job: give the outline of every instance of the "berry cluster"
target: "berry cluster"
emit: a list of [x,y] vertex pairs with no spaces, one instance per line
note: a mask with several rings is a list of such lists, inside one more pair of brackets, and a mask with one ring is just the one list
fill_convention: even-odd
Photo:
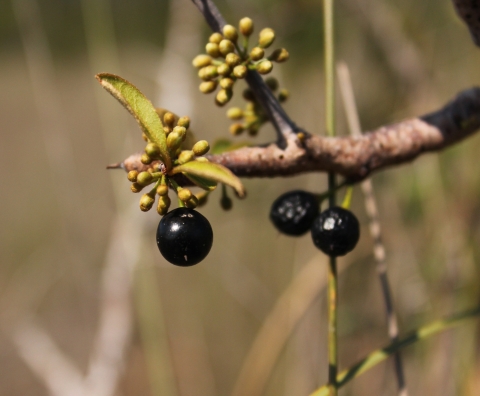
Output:
[[343,256],[354,249],[359,239],[360,233],[360,228],[358,220],[352,212],[341,207],[332,207],[324,211],[319,214],[317,197],[309,192],[299,190],[295,190],[284,194],[277,198],[272,205],[270,213],[270,218],[275,227],[282,233],[293,236],[299,236],[304,234],[310,230],[313,242],[316,247],[329,256]]
[[[199,203],[199,199],[202,195],[198,196],[194,195],[190,189],[179,186],[173,178],[167,175],[162,162],[158,162],[160,159],[160,149],[158,145],[149,141],[145,134],[143,136],[147,143],[145,150],[141,157],[141,162],[146,165],[153,165],[145,171],[139,172],[135,170],[130,171],[127,176],[128,180],[132,182],[131,189],[133,193],[138,193],[148,186],[153,185],[155,186],[141,197],[140,202],[140,209],[145,212],[150,210],[155,202],[156,196],[159,196],[157,211],[162,216],[167,213],[171,203],[168,193],[170,188],[175,191],[181,204],[189,208],[195,208]],[[182,144],[185,141],[190,122],[188,117],[177,118],[173,113],[167,112],[163,114],[163,128],[166,134],[166,144],[174,165],[181,165],[191,161],[209,161],[202,156],[209,151],[209,145],[207,141],[201,140],[195,143],[191,150],[183,149]]]
[[[265,28],[260,31],[257,44],[249,53],[248,48],[248,40],[253,32],[253,21],[247,17],[240,20],[238,29],[231,25],[224,25],[222,33],[216,32],[209,37],[209,41],[206,45],[206,54],[197,55],[192,62],[194,67],[198,68],[198,77],[203,80],[199,87],[200,91],[204,93],[210,93],[215,91],[219,85],[221,89],[216,93],[215,101],[217,105],[222,106],[229,102],[233,94],[233,87],[236,81],[246,77],[248,70],[255,70],[262,74],[269,74],[273,68],[273,62],[283,62],[288,60],[289,54],[284,48],[275,49],[269,56],[265,57],[265,49],[271,46],[275,38],[275,32],[270,28]],[[238,42],[239,37],[238,30],[243,35],[243,44]]]
[[[242,122],[233,123],[230,127],[230,133],[235,136],[236,136],[247,130],[250,136],[256,136],[260,127],[269,120],[268,116],[254,95],[251,89],[248,88],[243,91],[243,97],[247,102],[246,106],[243,110],[238,107],[232,107],[227,112],[227,117],[233,120],[238,121],[242,120]],[[265,80],[265,82],[272,92],[276,93],[279,85],[277,79],[270,77]],[[289,94],[286,89],[280,89],[277,95],[277,97],[280,103],[285,102],[288,98]]]

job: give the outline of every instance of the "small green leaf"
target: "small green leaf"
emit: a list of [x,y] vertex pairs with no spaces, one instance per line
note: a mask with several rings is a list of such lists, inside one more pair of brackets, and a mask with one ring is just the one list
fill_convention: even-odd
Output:
[[147,136],[151,142],[156,143],[160,148],[160,155],[168,171],[171,167],[172,163],[166,144],[166,136],[160,119],[155,109],[150,101],[132,84],[126,80],[118,76],[107,73],[100,73],[95,77],[105,89],[113,96],[132,114],[139,124],[142,130]]
[[233,151],[240,148],[247,147],[253,145],[249,142],[240,142],[232,143],[232,141],[228,139],[219,139],[215,141],[213,146],[210,151],[211,154],[220,154],[224,152]]
[[198,186],[207,191],[214,191],[217,186],[217,182],[203,177],[184,172],[183,174],[194,183]]
[[235,189],[239,197],[242,198],[245,196],[245,190],[240,180],[228,169],[222,165],[209,162],[190,161],[184,164],[177,166],[172,169],[171,174],[184,173],[191,175],[200,177],[228,185]]

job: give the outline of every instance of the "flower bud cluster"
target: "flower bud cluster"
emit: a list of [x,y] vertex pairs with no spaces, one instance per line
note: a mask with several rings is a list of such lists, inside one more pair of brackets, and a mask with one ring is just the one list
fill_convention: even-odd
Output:
[[[230,125],[230,133],[235,136],[242,134],[246,130],[250,136],[256,136],[261,126],[268,121],[268,117],[263,108],[259,103],[254,95],[252,90],[246,89],[243,93],[243,98],[248,102],[243,110],[238,107],[233,107],[227,110],[227,117],[237,122]],[[278,82],[274,77],[270,77],[264,80],[269,89],[275,93],[279,101],[282,102],[286,101],[288,97],[288,91],[284,89],[279,89]]]
[[[140,193],[146,186],[153,186],[150,191],[142,195],[140,202],[140,209],[145,212],[150,210],[153,206],[158,194],[157,212],[162,216],[167,213],[171,203],[168,193],[171,188],[176,192],[181,205],[191,208],[196,208],[203,196],[201,193],[199,198],[187,188],[180,187],[171,176],[167,175],[162,161],[161,160],[160,147],[154,143],[149,141],[145,136],[147,143],[145,150],[141,157],[141,163],[148,165],[152,165],[145,171],[131,170],[127,175],[128,180],[132,182],[131,191],[135,193]],[[191,161],[209,161],[204,156],[210,149],[209,143],[205,140],[196,141],[191,150],[185,150],[181,145],[185,141],[190,122],[188,117],[177,118],[173,113],[167,112],[163,116],[162,122],[164,131],[166,135],[166,145],[173,161],[174,165],[181,165]]]
[[[197,55],[192,62],[194,67],[198,68],[198,76],[202,81],[198,87],[201,92],[207,94],[216,91],[215,101],[218,106],[222,106],[229,102],[233,95],[233,88],[236,81],[245,78],[249,70],[255,70],[262,74],[269,74],[273,68],[273,62],[279,63],[288,60],[289,54],[285,48],[275,49],[270,56],[265,56],[265,50],[271,46],[275,39],[274,29],[266,28],[260,31],[257,43],[249,52],[248,47],[249,38],[252,34],[254,29],[253,22],[250,18],[246,17],[239,21],[238,29],[231,25],[224,25],[222,33],[216,32],[211,35],[205,48],[206,54]],[[238,31],[244,37],[241,44]]]

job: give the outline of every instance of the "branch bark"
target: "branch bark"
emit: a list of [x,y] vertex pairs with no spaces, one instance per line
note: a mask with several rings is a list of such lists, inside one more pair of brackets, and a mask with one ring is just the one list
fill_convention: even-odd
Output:
[[470,31],[472,38],[476,45],[480,47],[480,4],[478,0],[453,0],[457,12],[467,25]]
[[[358,137],[327,137],[307,134],[302,144],[289,140],[284,150],[274,143],[261,147],[247,147],[217,155],[207,156],[210,161],[224,165],[240,177],[277,177],[292,176],[307,172],[334,172],[347,178],[352,182],[362,180],[374,172],[390,166],[409,162],[424,153],[438,151],[454,144],[471,135],[480,129],[480,88],[476,87],[462,92],[442,109],[426,115],[383,127]],[[127,171],[134,170],[145,170],[152,165],[146,166],[140,162],[140,152],[127,158],[123,163],[112,165],[112,168],[123,168]]]

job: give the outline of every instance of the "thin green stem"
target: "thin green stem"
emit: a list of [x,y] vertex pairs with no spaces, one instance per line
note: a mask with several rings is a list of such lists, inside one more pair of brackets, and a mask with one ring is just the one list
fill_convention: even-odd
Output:
[[[337,396],[337,390],[338,353],[337,318],[338,292],[338,284],[336,258],[331,256],[329,261],[328,282],[328,297],[329,301],[328,306],[328,350],[329,372],[328,370],[329,392],[329,396]],[[334,69],[335,63],[334,59],[333,4],[333,0],[324,0],[324,39],[325,61],[325,78],[326,106],[325,110],[326,128],[326,132],[328,136],[335,136],[335,102],[334,79]],[[335,192],[336,186],[336,178],[334,173],[329,173],[328,178],[328,185],[329,191],[334,191],[329,196],[329,207],[335,206],[336,196]]]
[[[435,321],[420,328],[404,338],[392,343],[385,347],[372,352],[359,362],[350,368],[343,371],[337,375],[336,384],[338,389],[354,378],[362,374],[383,361],[400,350],[418,341],[429,337],[453,327],[460,325],[464,321],[480,315],[480,306],[475,308],[455,314],[445,319]],[[309,396],[330,396],[330,383],[319,388]]]

